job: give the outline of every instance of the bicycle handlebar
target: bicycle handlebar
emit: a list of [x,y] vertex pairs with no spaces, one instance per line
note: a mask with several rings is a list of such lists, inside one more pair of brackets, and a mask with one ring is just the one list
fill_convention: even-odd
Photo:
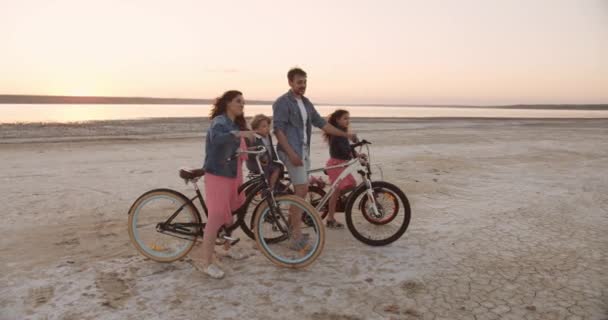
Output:
[[372,143],[364,139],[350,146],[352,150],[353,150],[358,147],[365,145],[371,145]]
[[262,154],[266,152],[267,150],[265,146],[254,146],[256,147],[251,147],[246,150],[238,149],[236,153],[256,154]]
[[236,151],[232,156],[228,158],[228,161],[238,158],[240,154],[244,153],[247,154],[254,154],[258,156],[263,154],[266,153],[267,149],[265,146],[256,146],[248,148],[245,150],[239,148]]

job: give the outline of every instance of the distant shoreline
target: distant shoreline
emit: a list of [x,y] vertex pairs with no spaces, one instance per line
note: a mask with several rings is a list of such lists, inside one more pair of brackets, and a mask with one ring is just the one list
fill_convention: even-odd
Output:
[[[3,104],[120,104],[129,105],[133,104],[152,105],[210,105],[215,101],[212,99],[180,98],[129,97],[110,97],[88,96],[62,96],[40,95],[0,95],[0,105]],[[487,106],[479,105],[418,105],[396,104],[382,104],[372,103],[368,104],[324,103],[317,102],[316,105],[321,105],[341,107],[401,107],[405,108],[410,107],[443,108],[478,108],[501,109],[533,109],[556,110],[608,110],[608,104],[524,104],[502,105],[491,105]],[[270,105],[274,101],[254,100],[247,100],[247,104],[254,105]]]
[[[576,121],[607,121],[608,117],[581,118],[577,117],[550,118],[546,117],[540,117],[536,118],[532,117],[398,117],[362,117],[352,116],[351,119],[356,122],[399,123],[406,121],[414,123],[422,122],[450,122],[461,121],[484,122],[507,122],[511,121],[534,122],[534,121],[545,122]],[[39,127],[52,126],[65,127],[95,125],[116,125],[135,124],[158,123],[168,122],[169,123],[191,123],[195,122],[208,123],[209,117],[147,117],[145,118],[136,118],[93,120],[71,121],[50,121],[0,122],[0,129],[8,127]],[[252,117],[247,115],[246,120]]]
[[[91,142],[98,143],[104,141],[110,143],[121,142],[144,141],[151,142],[163,140],[183,141],[187,139],[198,139],[202,141],[209,124],[208,118],[157,118],[133,120],[102,120],[68,123],[8,123],[0,124],[0,148],[33,143],[62,143]],[[541,118],[536,119],[524,118],[377,118],[361,117],[353,119],[353,123],[359,133],[364,136],[371,130],[377,130],[379,125],[387,132],[396,130],[395,125],[403,126],[400,130],[410,131],[425,128],[434,128],[443,129],[456,126],[473,128],[505,126],[521,127],[540,126],[565,129],[580,126],[582,122],[589,126],[605,127],[608,122],[608,118],[579,119],[557,118],[553,119]]]
[[[37,95],[0,95],[0,104],[143,104],[147,105],[156,104],[179,104],[186,105],[190,104],[195,105],[203,104],[204,105],[209,105],[213,103],[214,99],[200,99],[178,98],[164,98],[142,97],[108,97],[86,96],[59,96]],[[248,100],[247,104],[260,105],[271,104],[272,102],[252,100]]]

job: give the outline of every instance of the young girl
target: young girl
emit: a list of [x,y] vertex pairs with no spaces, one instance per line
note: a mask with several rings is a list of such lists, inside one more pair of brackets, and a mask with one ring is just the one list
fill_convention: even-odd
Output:
[[[323,138],[328,142],[330,149],[330,158],[326,164],[327,167],[334,166],[347,162],[355,157],[350,148],[349,142],[347,138],[343,137],[329,135],[325,133]],[[340,183],[337,190],[332,194],[329,202],[328,215],[326,224],[328,228],[337,229],[345,228],[343,224],[336,221],[334,216],[336,208],[336,204],[342,190],[355,186],[356,182],[352,175],[348,175]],[[338,109],[329,116],[328,122],[337,128],[345,132],[349,132],[349,111]],[[346,168],[336,168],[327,170],[328,176],[332,184]]]
[[[269,179],[270,187],[273,189],[280,174],[283,170],[282,165],[278,163],[278,159],[270,132],[271,119],[269,117],[262,114],[258,114],[253,117],[251,124],[252,130],[260,137],[256,137],[255,141],[249,143],[250,146],[265,146],[267,150],[267,154],[259,158],[265,175]],[[260,174],[259,167],[256,160],[256,155],[250,154],[246,164],[249,171]]]
[[[254,135],[252,131],[248,131],[243,114],[244,100],[241,92],[233,90],[225,93],[217,99],[211,112],[211,123],[207,132],[205,150],[205,159],[204,168],[205,198],[208,209],[208,220],[204,232],[202,247],[202,256],[200,260],[193,257],[195,267],[213,278],[222,278],[224,274],[220,267],[212,263],[215,243],[219,229],[223,226],[230,226],[233,222],[232,212],[238,208],[244,202],[243,195],[238,193],[238,188],[242,181],[242,162],[246,157],[246,153],[237,158],[232,157],[239,148],[246,149],[245,138],[253,139]],[[242,259],[246,256],[232,248],[228,244],[221,250],[225,256],[235,259]]]

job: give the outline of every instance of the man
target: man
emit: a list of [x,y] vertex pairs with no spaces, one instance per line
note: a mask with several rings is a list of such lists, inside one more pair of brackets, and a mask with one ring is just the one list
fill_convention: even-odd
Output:
[[[308,172],[310,168],[310,138],[313,125],[331,135],[346,137],[353,141],[357,137],[352,133],[348,133],[338,129],[325,121],[319,114],[311,102],[304,96],[307,84],[307,75],[305,71],[299,68],[292,68],[287,74],[290,90],[276,100],[273,106],[273,113],[274,131],[278,141],[278,153],[279,157],[286,167],[295,190],[295,195],[304,198],[308,191]],[[307,237],[301,233],[301,211],[293,205],[290,209],[290,218],[292,230],[292,236],[290,247],[295,250],[301,250],[307,246]]]

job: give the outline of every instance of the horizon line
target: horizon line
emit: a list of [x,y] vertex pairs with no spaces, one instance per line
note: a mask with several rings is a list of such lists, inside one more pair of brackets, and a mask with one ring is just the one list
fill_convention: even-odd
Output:
[[[159,97],[131,96],[92,96],[70,95],[40,95],[18,94],[0,94],[0,104],[212,104],[216,99],[202,98],[179,98],[171,97],[167,98]],[[608,102],[604,103],[526,103],[504,104],[430,104],[408,103],[343,103],[317,102],[316,105],[337,106],[346,106],[361,107],[366,106],[377,107],[443,107],[478,108],[483,107],[502,108],[522,106],[533,107],[549,107],[578,106],[601,107],[608,108]],[[251,99],[245,104],[258,105],[274,104],[272,100]]]

